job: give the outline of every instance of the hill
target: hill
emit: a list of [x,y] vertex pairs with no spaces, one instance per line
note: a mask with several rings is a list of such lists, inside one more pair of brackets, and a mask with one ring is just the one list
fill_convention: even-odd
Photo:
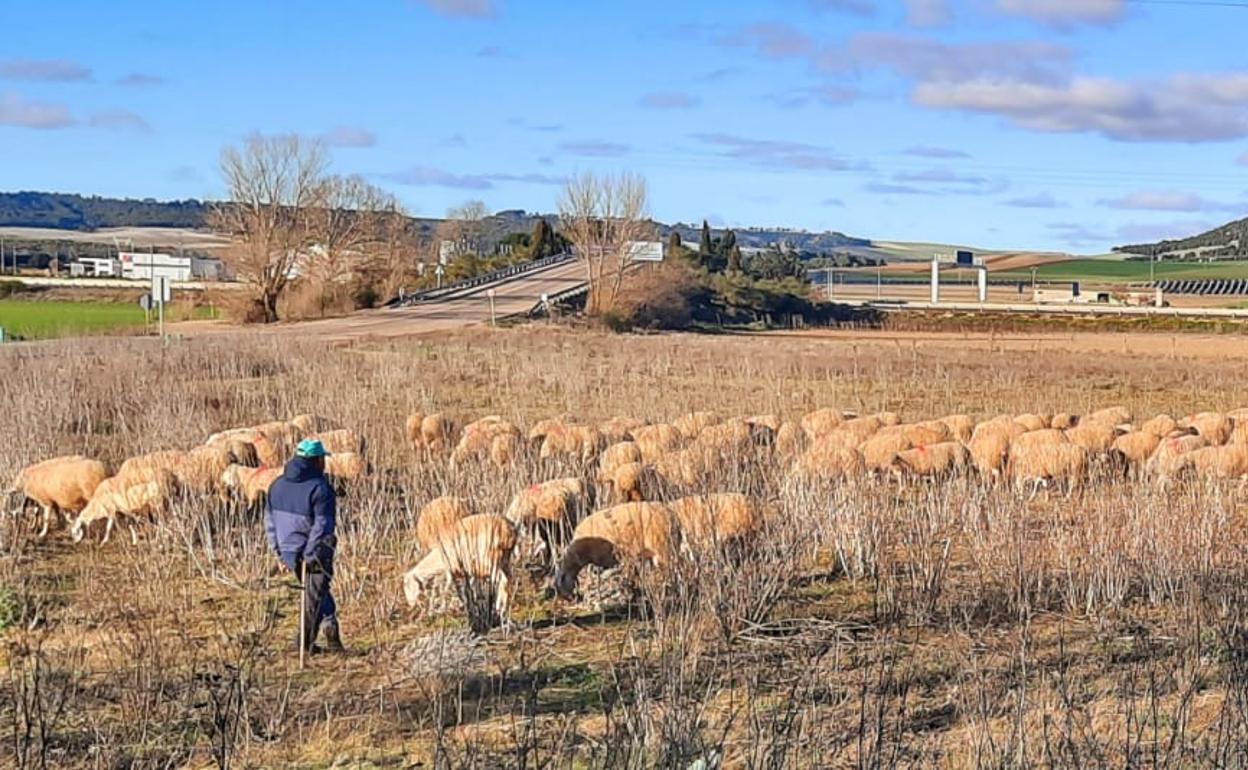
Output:
[[69,230],[92,230],[109,227],[152,227],[197,228],[204,226],[209,204],[193,199],[163,202],[152,199],[121,199],[71,194],[22,191],[13,193],[0,193],[0,226],[23,227],[42,227]]
[[1119,246],[1114,248],[1115,252],[1161,259],[1184,260],[1248,260],[1248,217],[1228,223],[1205,233],[1182,239],[1164,240],[1154,243]]

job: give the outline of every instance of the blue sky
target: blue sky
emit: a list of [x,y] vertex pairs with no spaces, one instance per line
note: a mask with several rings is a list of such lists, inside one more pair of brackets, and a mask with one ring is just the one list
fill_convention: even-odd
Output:
[[139,197],[215,197],[222,189],[216,169],[220,150],[254,132],[320,135],[331,145],[335,171],[362,174],[396,194],[415,214],[436,215],[471,198],[492,207],[553,211],[563,178],[581,171],[637,171],[650,185],[652,214],[664,220],[839,230],[864,237],[1096,253],[1116,244],[1195,232],[1248,213],[1248,6],[1188,0],[840,0],[705,1],[407,0],[191,3],[6,0],[0,7],[0,28],[8,31],[0,56],[0,190],[30,189]]

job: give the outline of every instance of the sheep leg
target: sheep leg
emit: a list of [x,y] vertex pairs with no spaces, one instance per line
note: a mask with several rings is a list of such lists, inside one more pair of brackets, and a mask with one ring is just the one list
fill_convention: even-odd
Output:
[[505,572],[500,571],[494,578],[495,602],[495,610],[504,629],[511,625],[509,613],[510,603],[510,593],[509,578]]
[[104,535],[101,541],[101,545],[107,544],[111,536],[111,532],[115,523],[115,517],[109,516],[106,522],[106,526]]
[[137,532],[133,521],[128,521],[128,526],[130,534],[132,546],[137,546],[138,543]]
[[36,537],[37,539],[41,539],[45,538],[49,531],[51,515],[51,507],[47,505],[42,505],[42,526]]

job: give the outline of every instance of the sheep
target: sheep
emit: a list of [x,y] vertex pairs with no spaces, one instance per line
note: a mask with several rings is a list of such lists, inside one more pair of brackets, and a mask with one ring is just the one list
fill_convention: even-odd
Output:
[[777,430],[774,439],[774,450],[777,456],[786,459],[795,459],[805,450],[808,440],[807,435],[797,423],[789,421],[781,424]]
[[795,476],[810,481],[857,478],[866,474],[868,464],[859,450],[825,439],[814,443],[796,460],[793,470]]
[[332,431],[344,427],[330,418],[308,413],[293,416],[288,422],[297,430],[299,434],[305,436],[328,431]]
[[[895,454],[912,448],[915,444],[901,426],[891,426],[883,429],[863,442],[858,448],[869,470],[876,471],[883,470],[890,464]],[[835,433],[828,437],[833,440],[839,438]]]
[[1051,415],[1034,414],[1024,413],[1013,417],[1014,421],[1024,426],[1028,432],[1033,432],[1051,428]]
[[610,477],[614,470],[623,465],[642,462],[642,456],[638,445],[632,441],[624,441],[610,445],[604,450],[599,459],[599,468],[597,474],[598,480],[603,481]]
[[1119,406],[1114,406],[1097,410],[1084,416],[1080,421],[1087,422],[1103,423],[1113,425],[1120,425],[1132,422],[1132,415],[1130,411],[1123,407]]
[[739,420],[732,420],[720,424],[707,427],[692,441],[690,448],[715,454],[738,455],[754,448],[756,438],[760,436],[749,424]]
[[1248,479],[1248,445],[1233,444],[1208,446],[1196,449],[1178,456],[1174,469],[1176,474],[1186,471],[1194,471],[1206,476],[1219,479]]
[[1041,485],[1058,480],[1065,480],[1072,491],[1086,475],[1089,460],[1087,449],[1071,443],[1052,443],[1019,447],[1012,445],[1006,468],[1008,474],[1020,486],[1029,481],[1035,482],[1037,491]]
[[89,525],[102,519],[107,522],[101,544],[107,543],[118,519],[125,518],[130,530],[132,544],[137,544],[137,534],[134,527],[134,521],[141,516],[152,519],[168,506],[171,491],[176,489],[177,482],[172,473],[157,469],[152,473],[164,477],[145,480],[115,476],[106,479],[99,484],[89,502],[82,510],[74,522],[71,532],[74,543],[81,542]]
[[744,419],[745,423],[751,426],[761,426],[766,428],[774,434],[779,431],[784,422],[780,416],[774,413],[772,414],[754,415]]
[[1188,417],[1180,423],[1180,428],[1193,428],[1204,438],[1209,445],[1221,445],[1227,443],[1233,432],[1234,426],[1232,420],[1224,414],[1213,412],[1204,412]]
[[1167,414],[1160,414],[1146,421],[1140,426],[1139,431],[1151,434],[1159,438],[1165,437],[1179,429],[1179,422]]
[[510,467],[521,451],[521,441],[519,435],[512,433],[504,433],[494,437],[490,443],[489,454],[491,461],[499,468]]
[[807,438],[812,440],[820,438],[840,426],[846,420],[840,410],[829,408],[821,408],[806,414],[800,419],[800,426]]
[[691,412],[672,421],[672,425],[687,439],[694,439],[704,430],[720,422],[714,413],[707,411]]
[[641,462],[632,462],[616,466],[600,480],[611,498],[617,503],[651,501],[660,496],[663,485],[660,475],[654,468]]
[[361,455],[366,454],[366,442],[363,436],[357,432],[349,429],[338,429],[308,437],[315,439],[319,439],[327,451],[332,454],[349,452]]
[[552,558],[556,547],[566,541],[569,531],[581,517],[587,498],[585,485],[579,478],[563,478],[532,485],[515,495],[503,515],[522,530],[535,535],[539,548],[547,560]]
[[324,473],[338,485],[362,479],[370,473],[370,465],[363,456],[353,452],[340,452],[332,454],[325,458],[325,464]]
[[1194,434],[1184,434],[1166,437],[1159,444],[1145,466],[1148,473],[1157,477],[1163,484],[1181,466],[1181,455],[1208,446],[1208,441],[1202,436]]
[[640,502],[623,504],[595,512],[578,524],[573,533],[573,539],[565,551],[554,579],[554,586],[559,596],[568,599],[574,595],[580,572],[589,564],[608,570],[624,560],[642,562],[664,570],[672,566],[679,543],[679,533],[671,509],[664,504]]
[[467,502],[461,498],[453,496],[441,496],[427,503],[420,511],[416,523],[416,540],[424,551],[432,551],[447,532],[451,532],[457,523],[474,514]]
[[510,606],[511,558],[518,539],[515,525],[504,518],[493,514],[477,514],[455,521],[434,548],[430,549],[418,563],[404,574],[402,580],[405,599],[410,608],[418,604],[423,593],[439,578],[463,584],[475,579],[488,581],[494,596],[493,610],[502,622],[507,623]]
[[635,418],[618,416],[599,423],[598,430],[611,441],[615,442],[626,441],[631,441],[633,437],[633,431],[644,426],[645,421]]
[[893,412],[884,411],[875,413],[870,416],[877,420],[881,427],[888,427],[903,424],[900,416]]
[[[518,451],[522,434],[515,425],[496,416],[490,416],[476,421],[466,426],[460,439],[452,452],[451,461],[456,465],[469,460],[478,460],[488,456],[493,458],[496,464],[506,465]],[[506,461],[499,464],[499,460]],[[496,443],[496,439],[502,439]]]
[[179,450],[164,450],[134,457],[124,461],[118,471],[118,476],[129,478],[140,472],[150,470],[167,470],[175,476],[181,489],[191,493],[208,493],[217,491],[224,471],[235,459],[228,442],[216,442],[187,451]]
[[528,443],[535,448],[540,447],[548,434],[565,430],[577,421],[570,416],[564,415],[564,417],[543,419],[534,424],[530,429],[527,435]]
[[955,438],[949,426],[940,421],[927,421],[918,423],[898,425],[894,428],[886,427],[881,428],[880,433],[891,430],[899,430],[914,446],[939,443],[950,441]]
[[54,511],[67,518],[72,514],[77,514],[85,508],[99,485],[108,475],[107,469],[102,463],[80,455],[73,455],[53,458],[28,466],[18,473],[8,493],[8,498],[21,495],[23,509],[28,500],[36,503],[42,510],[42,526],[37,536],[41,539],[47,536]]
[[241,494],[248,506],[254,508],[264,500],[271,485],[284,473],[282,468],[271,468],[263,466],[256,468],[231,463],[222,473],[220,479],[220,487],[222,491],[231,490]]
[[653,463],[659,460],[668,453],[681,447],[684,443],[684,436],[677,428],[668,424],[656,424],[642,427],[633,431],[633,440],[637,445],[643,459],[647,462]]
[[1064,431],[1046,428],[1044,429],[1024,432],[1013,439],[1010,446],[1011,453],[1018,451],[1027,451],[1036,447],[1071,443],[1069,438]]
[[747,544],[762,530],[764,522],[762,510],[756,501],[743,494],[715,494],[684,497],[671,502],[669,506],[679,525],[682,536],[680,550],[687,557],[694,558],[717,549],[730,548]]
[[1066,413],[1059,413],[1052,416],[1050,423],[1050,427],[1054,429],[1063,430],[1067,430],[1076,427],[1080,422],[1081,418],[1077,415]]
[[842,422],[836,429],[825,435],[836,435],[841,442],[851,446],[859,446],[882,428],[895,426],[885,424],[882,418],[876,415],[871,415],[864,417],[855,418]]
[[539,454],[540,459],[550,459],[562,457],[585,463],[590,461],[606,446],[607,440],[597,429],[591,426],[569,426],[555,425],[541,442]]
[[1248,418],[1241,417],[1233,419],[1233,428],[1227,444],[1243,444],[1248,443]]
[[440,413],[426,414],[417,412],[407,418],[406,425],[407,435],[410,443],[414,449],[428,453],[440,453],[445,451],[449,446],[451,438],[455,432],[454,423],[448,418]]
[[938,421],[947,427],[951,439],[959,441],[964,443],[970,441],[975,427],[975,422],[973,418],[968,415],[962,414],[958,414],[942,417]]
[[964,445],[956,441],[952,441],[926,445],[921,445],[896,453],[888,464],[887,469],[899,475],[908,475],[924,477],[949,477],[960,473],[972,463],[970,453]]
[[977,424],[970,441],[967,446],[973,463],[981,477],[992,479],[998,479],[1004,471],[1011,442],[1026,431],[1025,427],[1007,415]]
[[1111,423],[1086,420],[1080,424],[1063,432],[1069,442],[1081,446],[1094,455],[1104,455],[1112,449],[1114,441],[1124,433]]
[[1151,432],[1142,429],[1124,434],[1114,439],[1111,450],[1117,454],[1130,470],[1137,473],[1142,469],[1156,450],[1163,438]]

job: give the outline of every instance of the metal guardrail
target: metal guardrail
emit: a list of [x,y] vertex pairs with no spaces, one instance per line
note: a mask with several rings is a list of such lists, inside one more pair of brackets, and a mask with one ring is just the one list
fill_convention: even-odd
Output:
[[540,300],[527,312],[527,316],[531,318],[540,316],[548,312],[550,307],[587,293],[589,284],[585,283],[562,291],[547,295],[547,299],[544,301]]
[[440,287],[411,293],[404,293],[386,303],[386,307],[404,307],[424,301],[439,299],[462,290],[476,287],[565,262],[573,258],[572,254],[565,252],[540,259],[511,266],[457,281]]

